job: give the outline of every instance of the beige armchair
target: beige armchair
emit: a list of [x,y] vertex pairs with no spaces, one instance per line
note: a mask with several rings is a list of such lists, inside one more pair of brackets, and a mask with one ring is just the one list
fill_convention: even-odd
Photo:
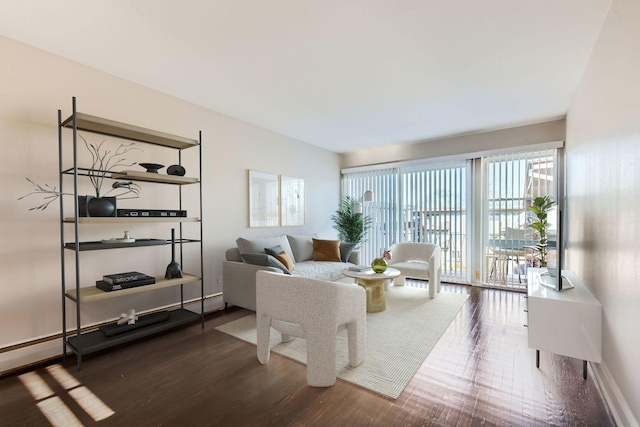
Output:
[[365,357],[366,331],[366,298],[364,288],[351,284],[332,282],[292,276],[266,271],[257,271],[256,276],[257,356],[260,363],[267,364],[270,356],[270,329],[272,328],[281,333],[283,342],[290,342],[294,337],[307,338],[307,381],[309,385],[317,387],[328,387],[336,382],[336,334],[347,328],[349,361],[351,366],[356,366],[362,363]]
[[399,270],[402,276],[394,279],[394,285],[401,286],[405,284],[405,278],[408,277],[429,281],[429,292],[430,298],[435,298],[436,292],[440,292],[441,258],[441,248],[435,244],[423,242],[405,242],[401,243],[397,243],[391,246],[392,258],[388,263],[389,266]]

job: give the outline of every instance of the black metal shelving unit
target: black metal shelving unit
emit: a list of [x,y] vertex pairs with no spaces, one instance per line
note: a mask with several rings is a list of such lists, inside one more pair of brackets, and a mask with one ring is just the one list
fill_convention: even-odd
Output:
[[[77,356],[78,370],[82,365],[82,356],[197,321],[204,327],[204,281],[202,203],[202,133],[198,132],[198,139],[191,139],[77,112],[75,96],[72,100],[72,114],[63,121],[62,112],[58,110],[59,163],[59,192],[64,193],[66,175],[73,177],[74,213],[71,217],[66,217],[62,197],[60,203],[60,237],[61,259],[63,356],[66,360],[67,349],[71,349]],[[197,185],[199,192],[199,217],[155,217],[151,218],[129,217],[79,217],[78,177],[88,177],[92,170],[78,166],[78,131],[109,136],[178,150],[178,164],[182,164],[182,149],[198,149],[199,178],[163,175],[136,171],[109,172],[105,178],[149,182],[179,186],[179,209],[182,210],[182,185]],[[158,277],[155,284],[105,293],[91,284],[83,287],[80,279],[81,252],[100,250],[117,250],[136,247],[163,246],[170,243],[163,239],[144,239],[131,243],[105,243],[93,241],[79,242],[80,227],[109,223],[119,223],[131,225],[146,223],[178,223],[179,235],[176,244],[179,248],[180,262],[182,266],[182,244],[200,244],[200,274],[184,273],[183,278],[167,280],[163,277]],[[170,311],[159,321],[109,336],[98,329],[82,333],[81,305],[86,302],[103,300],[180,285],[180,308]],[[200,282],[200,314],[184,309],[184,285]],[[63,128],[71,129],[73,168],[62,168],[66,152],[63,134]],[[67,287],[67,266],[65,260],[65,250],[75,252],[75,284]],[[75,336],[67,330],[66,307],[67,301],[75,302],[76,320]],[[199,236],[194,239],[183,238],[183,224],[188,222],[199,222]],[[66,242],[65,228],[73,226],[73,242]],[[142,323],[153,315],[139,316]]]

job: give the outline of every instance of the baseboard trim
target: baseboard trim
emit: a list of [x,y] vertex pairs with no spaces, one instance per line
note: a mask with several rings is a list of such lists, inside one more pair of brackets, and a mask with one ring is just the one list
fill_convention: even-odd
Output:
[[600,364],[590,363],[596,380],[609,406],[615,421],[618,426],[636,427],[640,427],[640,425],[634,415],[626,400],[617,385],[612,375],[604,363]]

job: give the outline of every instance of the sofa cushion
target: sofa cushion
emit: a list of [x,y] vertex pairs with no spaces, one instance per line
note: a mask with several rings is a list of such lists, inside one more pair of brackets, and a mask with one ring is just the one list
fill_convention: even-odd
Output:
[[265,252],[269,255],[274,257],[283,264],[289,271],[293,271],[295,267],[294,263],[290,256],[284,250],[280,244],[271,248],[264,248]]
[[286,274],[291,274],[290,270],[281,262],[273,256],[263,253],[249,253],[241,255],[243,261],[249,264],[264,266],[273,267],[277,268],[281,270]]
[[300,263],[296,263],[296,270],[290,273],[294,276],[305,277],[328,281],[335,281],[343,279],[346,277],[342,274],[342,270],[354,265],[350,263],[334,262],[305,261]]
[[284,249],[294,262],[296,261],[288,241],[285,235],[279,235],[279,236],[248,238],[238,238],[236,241],[237,246],[241,255],[249,253],[266,253],[263,248],[270,248],[279,245]]
[[341,262],[340,253],[340,240],[324,240],[320,239],[312,238],[313,242],[314,257],[313,260],[316,261]]
[[296,262],[300,262],[309,260],[313,260],[313,238],[318,236],[315,234],[311,234],[309,235],[286,235],[293,253],[294,258]]
[[353,251],[357,245],[357,243],[353,243],[341,242],[340,245],[340,257],[343,263],[344,262],[348,262],[350,256]]
[[397,269],[401,271],[402,276],[421,279],[428,280],[429,276],[429,264],[422,262],[415,262],[410,261],[406,262],[397,262],[389,266]]

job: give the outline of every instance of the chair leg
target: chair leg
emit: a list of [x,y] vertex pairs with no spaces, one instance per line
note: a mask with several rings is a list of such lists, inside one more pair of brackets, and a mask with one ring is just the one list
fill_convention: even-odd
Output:
[[271,317],[267,316],[263,314],[257,314],[257,356],[260,363],[264,364],[268,363],[270,356],[270,333]]
[[360,321],[357,320],[347,324],[348,346],[349,364],[354,367],[360,365],[365,360],[366,346],[366,317]]
[[317,387],[328,387],[334,385],[336,380],[336,372],[335,368],[336,354],[336,328],[329,325],[315,325],[305,331],[307,343],[307,381],[310,386]]
[[493,282],[495,283],[498,276],[498,270],[497,259],[495,255],[488,255],[486,259],[487,277],[487,282],[490,282],[493,277]]

